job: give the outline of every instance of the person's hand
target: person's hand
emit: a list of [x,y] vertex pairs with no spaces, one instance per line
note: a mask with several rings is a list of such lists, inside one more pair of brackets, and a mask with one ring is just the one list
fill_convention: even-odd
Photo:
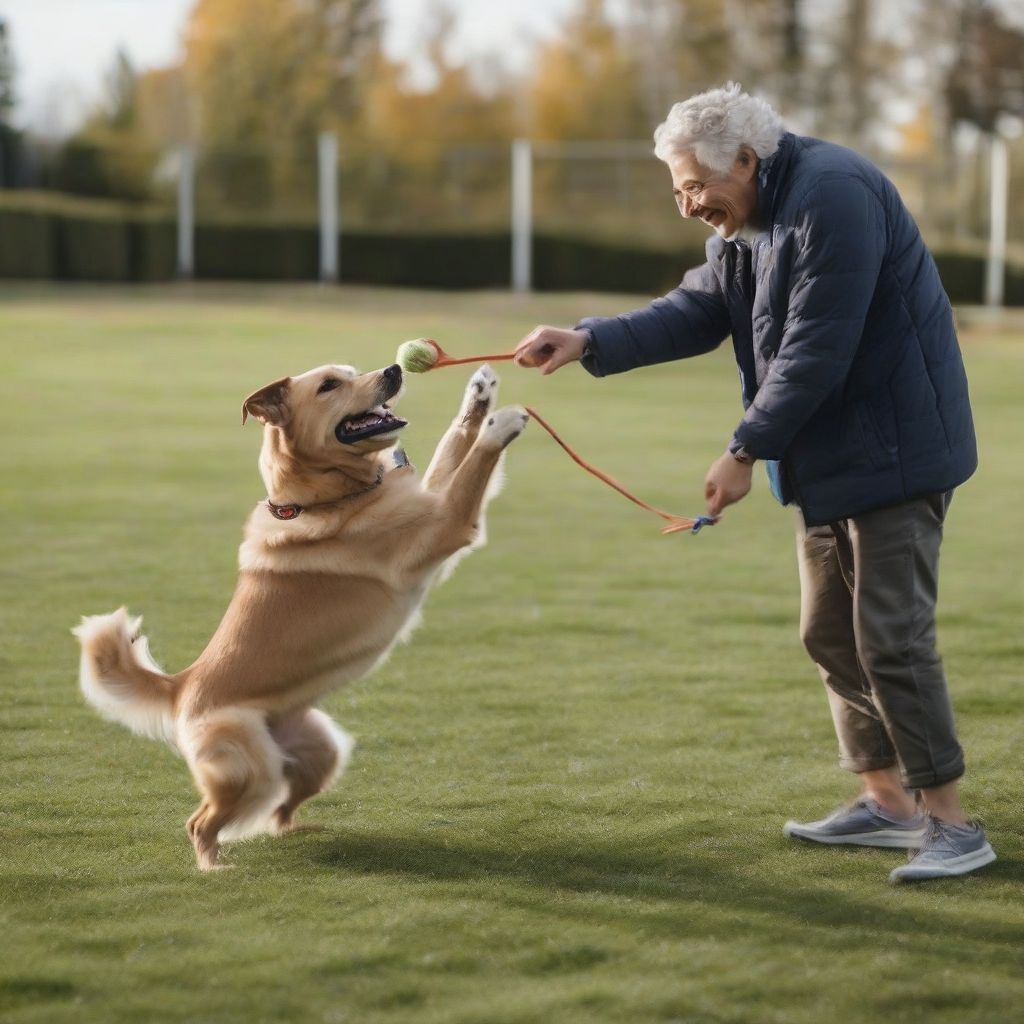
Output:
[[520,367],[539,368],[543,375],[550,374],[565,364],[581,359],[587,339],[587,332],[578,330],[557,328],[549,326],[538,326],[525,337],[515,349],[514,360]]
[[717,518],[726,507],[741,500],[751,489],[753,462],[743,463],[737,460],[731,452],[727,451],[711,465],[705,480],[705,494],[707,514]]

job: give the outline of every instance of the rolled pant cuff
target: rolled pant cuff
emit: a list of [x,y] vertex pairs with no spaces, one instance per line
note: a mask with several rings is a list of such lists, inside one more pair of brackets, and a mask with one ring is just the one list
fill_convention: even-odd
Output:
[[959,760],[951,764],[935,770],[910,773],[904,774],[904,785],[909,789],[934,788],[955,781],[964,775],[965,769],[963,760]]

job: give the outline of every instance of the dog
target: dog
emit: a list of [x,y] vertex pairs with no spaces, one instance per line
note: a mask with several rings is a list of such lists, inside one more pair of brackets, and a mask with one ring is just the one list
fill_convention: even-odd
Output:
[[194,664],[176,674],[167,674],[153,661],[140,625],[123,607],[111,614],[85,617],[73,631],[81,645],[80,685],[86,698],[102,715],[146,736],[167,740],[184,756],[202,800],[186,825],[200,870],[217,869],[221,842],[267,832],[281,834],[295,829],[295,809],[336,781],[350,757],[354,741],[316,705],[328,692],[370,674],[416,626],[426,593],[462,556],[485,541],[484,511],[501,484],[503,451],[525,428],[529,414],[520,406],[494,410],[498,379],[486,364],[471,375],[461,407],[421,479],[396,444],[407,423],[391,410],[404,385],[399,365],[364,374],[347,365],[327,365],[270,383],[245,399],[241,414],[264,423],[259,467],[268,495],[248,517],[240,549],[237,587],[218,629]]

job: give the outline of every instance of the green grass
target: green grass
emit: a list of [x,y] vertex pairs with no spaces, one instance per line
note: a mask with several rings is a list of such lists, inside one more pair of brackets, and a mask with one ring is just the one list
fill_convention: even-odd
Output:
[[[6,1022],[345,1022],[803,1024],[821,1022],[1003,1022],[1024,1020],[1024,922],[1021,790],[1022,736],[1021,378],[1024,338],[995,330],[964,335],[981,442],[983,468],[953,502],[944,552],[940,634],[970,765],[963,795],[986,823],[1001,860],[974,878],[894,890],[885,880],[899,853],[812,849],[781,838],[784,817],[819,814],[855,788],[838,768],[824,693],[796,638],[797,587],[790,513],[775,507],[759,474],[753,495],[701,536],[660,537],[657,522],[578,470],[535,424],[509,451],[507,487],[490,510],[490,542],[429,599],[423,626],[375,677],[327,699],[327,709],[359,739],[351,769],[334,791],[307,805],[304,817],[327,830],[230,847],[231,871],[199,875],[182,827],[196,800],[183,763],[169,750],[98,719],[76,691],[77,649],[67,630],[82,615],[125,605],[144,614],[156,657],[171,670],[185,666],[203,646],[229,598],[242,519],[263,494],[255,466],[259,430],[239,427],[241,398],[270,379],[334,359],[381,366],[402,339],[428,334],[458,353],[507,348],[533,325],[639,305],[640,298],[252,288],[104,291],[5,286],[0,293],[4,433],[2,791],[0,1016]],[[712,356],[597,382],[573,367],[548,379],[506,368],[502,399],[535,404],[582,452],[654,503],[686,515],[701,512],[702,477],[740,415],[728,346]],[[410,457],[422,467],[457,401],[467,370],[413,378],[404,401]]]

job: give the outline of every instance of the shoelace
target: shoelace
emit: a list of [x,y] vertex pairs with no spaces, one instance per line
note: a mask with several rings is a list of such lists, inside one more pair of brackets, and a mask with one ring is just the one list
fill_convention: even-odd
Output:
[[927,818],[926,831],[920,847],[908,850],[908,860],[913,860],[923,852],[932,849],[941,841],[945,843],[949,851],[954,855],[958,853],[953,836],[950,830],[957,827],[941,821],[929,814]]

